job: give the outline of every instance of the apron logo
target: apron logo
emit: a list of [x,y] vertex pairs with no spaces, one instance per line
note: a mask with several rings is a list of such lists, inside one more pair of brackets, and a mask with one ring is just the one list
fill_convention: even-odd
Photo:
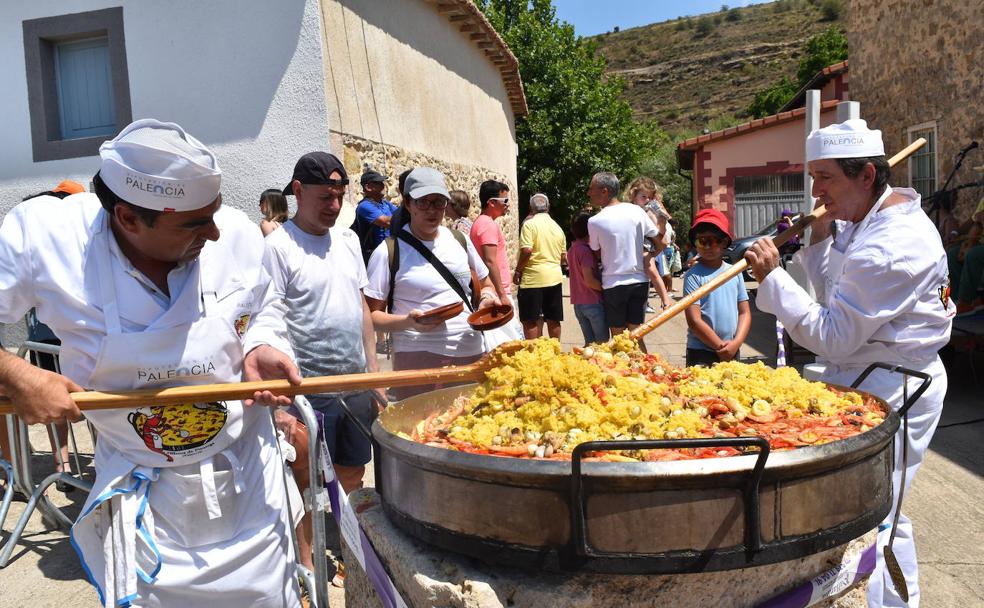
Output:
[[163,456],[171,463],[174,459],[171,453],[180,453],[200,447],[211,441],[224,427],[228,414],[225,404],[221,402],[186,404],[170,406],[154,406],[147,408],[141,408],[130,413],[127,420],[148,449]]
[[143,368],[137,369],[136,373],[138,382],[149,383],[174,380],[180,378],[198,376],[205,376],[214,375],[216,368],[214,363],[210,360],[199,363],[195,363],[181,367],[167,368],[163,367],[151,368]]
[[250,313],[246,313],[239,316],[234,323],[234,328],[238,336],[242,338],[248,326],[251,317]]

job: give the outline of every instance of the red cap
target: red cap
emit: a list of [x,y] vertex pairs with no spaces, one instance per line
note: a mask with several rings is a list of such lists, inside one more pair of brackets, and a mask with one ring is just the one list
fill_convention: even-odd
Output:
[[64,192],[70,194],[76,194],[85,192],[84,186],[72,180],[63,180],[51,191],[56,192]]
[[691,229],[688,235],[692,243],[694,239],[694,232],[699,224],[707,224],[715,227],[722,231],[731,241],[731,236],[729,227],[729,223],[725,215],[720,210],[710,208],[700,210],[694,218]]

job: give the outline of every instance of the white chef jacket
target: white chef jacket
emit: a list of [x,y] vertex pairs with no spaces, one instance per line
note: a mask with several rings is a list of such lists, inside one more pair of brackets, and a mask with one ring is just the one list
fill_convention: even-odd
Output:
[[[871,362],[884,362],[927,373],[933,382],[908,413],[908,436],[900,428],[895,441],[892,508],[879,527],[876,568],[869,580],[868,605],[917,608],[919,604],[918,567],[911,521],[901,512],[893,549],[905,576],[910,596],[908,603],[901,599],[885,568],[884,551],[890,535],[900,489],[908,489],[923,460],[941,415],[948,379],[937,352],[948,342],[955,305],[950,301],[946,255],[934,226],[922,210],[919,196],[913,189],[887,189],[860,223],[837,222],[836,235],[797,252],[818,297],[816,302],[781,268],[772,271],[760,285],[756,302],[760,310],[776,315],[796,342],[815,352],[826,367],[821,379],[834,384],[850,385]],[[897,411],[903,403],[902,376],[876,369],[860,387],[886,400]],[[883,210],[879,208],[893,191],[909,200]],[[921,382],[911,378],[907,383],[912,396]]]
[[[873,362],[895,363],[909,367],[920,367],[936,359],[938,351],[948,343],[955,307],[949,299],[949,283],[946,256],[934,226],[922,210],[919,194],[911,189],[894,189],[910,201],[871,213],[858,224],[839,222],[836,236],[800,250],[797,254],[817,295],[815,302],[782,267],[773,270],[759,286],[756,303],[759,309],[777,316],[797,343],[840,367],[864,367]],[[830,267],[832,259],[843,256],[843,268],[838,272]]]
[[[0,228],[0,323],[17,323],[33,305],[40,321],[48,325],[62,341],[60,360],[62,373],[76,382],[85,382],[94,367],[100,341],[106,332],[102,311],[94,304],[100,301],[95,270],[88,267],[91,237],[101,221],[102,207],[95,194],[81,193],[61,199],[44,196],[25,201],[7,213]],[[217,273],[221,290],[238,289],[240,282],[253,292],[253,313],[243,346],[245,353],[261,344],[268,344],[292,356],[284,322],[266,305],[274,298],[269,291],[270,278],[262,266],[265,249],[254,233],[257,229],[243,212],[224,206],[214,215],[221,232],[221,240],[205,244],[202,257],[213,247],[222,247],[235,252],[238,270],[211,267],[206,270]],[[119,297],[123,332],[133,332],[145,328],[163,313],[162,303],[149,295],[143,283],[134,276],[132,267],[116,263],[112,267]]]
[[[121,253],[110,230],[107,215],[94,195],[80,194],[66,198],[40,197],[21,204],[9,213],[0,227],[0,321],[13,322],[31,306],[62,340],[62,372],[81,385],[106,390],[237,380],[242,372],[242,353],[264,343],[291,354],[283,320],[269,305],[272,295],[270,278],[261,265],[265,251],[259,230],[239,211],[222,208],[215,216],[221,240],[207,243],[198,259],[180,266],[168,275],[170,297],[158,291]],[[137,575],[146,583],[140,605],[172,605],[208,592],[211,606],[229,606],[255,601],[257,597],[237,593],[247,587],[230,579],[230,568],[255,582],[259,592],[275,594],[256,604],[285,606],[291,593],[290,557],[283,508],[283,489],[272,424],[264,409],[243,410],[236,401],[221,407],[230,418],[211,438],[189,437],[189,445],[152,446],[128,420],[142,411],[105,410],[88,416],[99,432],[94,488],[70,537],[103,601],[127,605],[136,597]],[[172,350],[127,353],[126,341],[163,333],[180,348],[189,323],[201,323],[203,319],[215,319],[217,332],[200,335],[194,345],[203,358],[173,363],[167,358]],[[264,487],[271,493],[260,500],[228,498],[233,494],[244,496],[245,487]],[[103,345],[114,336],[121,348],[107,361]],[[111,499],[114,508],[94,510]],[[225,354],[211,358],[217,347]],[[208,568],[199,562],[207,554]]]

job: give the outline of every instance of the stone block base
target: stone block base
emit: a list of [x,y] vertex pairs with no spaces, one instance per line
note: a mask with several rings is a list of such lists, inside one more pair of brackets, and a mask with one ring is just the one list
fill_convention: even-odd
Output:
[[[732,571],[674,575],[620,575],[539,573],[488,565],[474,559],[435,548],[413,538],[395,527],[384,514],[377,494],[371,489],[363,489],[352,495],[359,521],[408,606],[423,607],[438,606],[452,608],[503,608],[508,607],[625,608],[646,606],[731,607],[753,606],[814,577],[846,559],[858,555],[875,540],[875,530],[851,542],[827,551],[787,562]],[[382,605],[348,547],[343,542],[343,553],[346,566],[345,600],[347,608],[376,608]],[[818,605],[827,608],[858,608],[866,605],[867,580]]]

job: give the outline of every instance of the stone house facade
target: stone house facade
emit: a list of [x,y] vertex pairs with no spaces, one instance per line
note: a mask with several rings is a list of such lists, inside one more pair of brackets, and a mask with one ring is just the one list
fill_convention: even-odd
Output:
[[[887,149],[898,150],[920,136],[927,137],[931,145],[911,157],[906,167],[894,168],[892,182],[896,185],[912,185],[926,195],[942,187],[960,151],[974,141],[984,142],[984,114],[981,110],[981,101],[984,97],[984,0],[851,0],[848,18],[848,35],[852,76],[851,97],[862,103],[863,115],[873,127],[882,130]],[[962,167],[954,177],[951,186],[972,183],[982,177],[972,167],[984,164],[984,147],[968,152]],[[965,219],[984,195],[981,187],[963,189],[958,194],[955,209],[957,216]]]

